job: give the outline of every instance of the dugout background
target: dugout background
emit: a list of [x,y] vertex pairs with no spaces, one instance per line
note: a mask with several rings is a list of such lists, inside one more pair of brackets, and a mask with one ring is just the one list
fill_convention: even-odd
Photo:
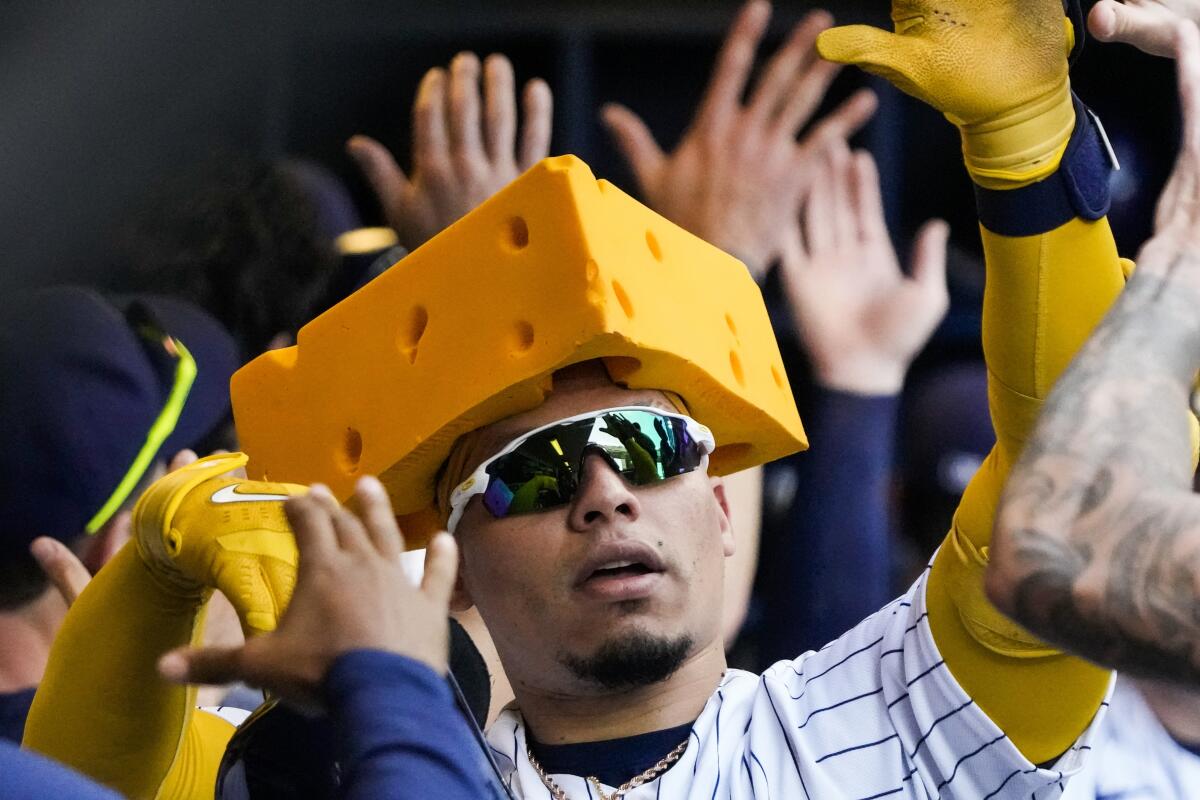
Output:
[[[345,177],[370,217],[378,218],[367,190],[342,152],[342,142],[354,132],[367,132],[392,146],[402,163],[407,162],[409,110],[419,77],[429,66],[444,65],[459,49],[505,52],[513,59],[520,81],[539,74],[549,81],[556,98],[554,153],[574,152],[629,191],[633,185],[598,121],[597,109],[606,100],[620,100],[645,117],[665,146],[679,138],[706,81],[718,43],[738,3],[725,0],[655,0],[604,2],[408,2],[404,0],[357,2],[50,2],[0,2],[0,289],[71,279],[120,289],[129,276],[113,252],[113,233],[123,217],[163,179],[220,151],[315,157]],[[1147,233],[1152,201],[1169,169],[1177,135],[1171,64],[1123,48],[1091,45],[1076,73],[1076,87],[1102,116],[1128,169],[1117,177],[1117,239],[1128,256]],[[880,159],[893,229],[902,240],[930,215],[946,216],[954,226],[956,239],[967,253],[978,249],[970,189],[954,155],[955,132],[932,112],[877,82],[883,101],[880,116],[860,140]],[[842,22],[887,23],[887,0],[825,3]],[[773,42],[814,3],[777,2]],[[839,98],[866,79],[848,69],[834,92]]]

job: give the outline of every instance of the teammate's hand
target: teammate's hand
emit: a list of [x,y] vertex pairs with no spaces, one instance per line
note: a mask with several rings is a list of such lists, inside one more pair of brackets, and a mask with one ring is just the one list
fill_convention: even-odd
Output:
[[50,537],[38,537],[30,544],[30,551],[40,568],[59,593],[67,607],[71,606],[79,595],[91,580],[91,574],[78,557],[63,543]]
[[448,71],[438,68],[427,71],[421,83],[413,106],[413,166],[411,179],[402,171],[388,149],[375,140],[361,134],[350,138],[346,148],[373,188],[389,225],[395,229],[402,245],[411,251],[470,211],[549,153],[552,117],[552,96],[548,85],[538,78],[527,82],[523,94],[524,121],[519,148],[516,143],[517,119],[513,67],[506,57],[496,54],[488,57],[482,67],[483,97],[480,92],[481,64],[474,53],[461,53],[453,59]]
[[360,481],[356,492],[362,513],[358,516],[339,506],[324,487],[313,487],[309,494],[291,499],[285,505],[301,554],[294,597],[275,631],[235,648],[178,649],[162,657],[159,672],[172,681],[196,683],[224,683],[238,680],[273,691],[286,698],[308,704],[319,702],[319,687],[332,662],[345,652],[361,649],[386,650],[419,660],[444,673],[448,665],[448,607],[457,572],[457,548],[453,537],[442,533],[429,544],[422,583],[418,587],[409,580],[399,558],[405,546],[384,489],[373,477]]
[[945,267],[948,227],[940,220],[927,224],[917,236],[909,278],[901,270],[885,224],[877,169],[869,153],[851,153],[844,145],[829,149],[806,203],[803,228],[793,227],[781,262],[782,276],[796,324],[822,386],[858,394],[887,395],[899,393],[910,363],[929,338],[948,308]]
[[976,181],[1035,181],[1055,171],[1075,123],[1068,78],[1068,58],[1075,39],[1060,0],[893,0],[891,7],[896,33],[860,24],[822,32],[817,45],[822,56],[832,61],[857,65],[892,82],[898,88],[937,109],[963,130],[966,163]]
[[818,59],[814,49],[815,37],[832,23],[827,13],[816,11],[799,24],[766,66],[747,104],[741,101],[772,8],[766,0],[752,0],[742,8],[721,50],[706,95],[686,135],[673,154],[664,154],[643,121],[626,107],[610,104],[603,109],[603,119],[631,167],[647,204],[685,229],[743,260],[757,280],[779,254],[784,231],[798,215],[801,197],[811,177],[812,156],[828,141],[849,139],[871,116],[876,106],[875,96],[864,89],[823,120],[800,144],[795,138],[816,110],[839,69]]
[[1188,20],[1200,23],[1200,0],[1100,0],[1091,10],[1088,22],[1089,29],[1096,38],[1105,42],[1119,42],[1130,44],[1147,53],[1160,56],[1175,57],[1175,33],[1179,22]]

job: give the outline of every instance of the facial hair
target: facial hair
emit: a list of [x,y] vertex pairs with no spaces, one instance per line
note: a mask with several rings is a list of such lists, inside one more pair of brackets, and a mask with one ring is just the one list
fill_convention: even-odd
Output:
[[673,639],[655,636],[640,631],[604,643],[598,650],[587,656],[577,656],[573,654],[561,654],[559,660],[579,678],[607,690],[628,690],[648,686],[666,680],[681,666],[694,644],[692,637],[685,634]]

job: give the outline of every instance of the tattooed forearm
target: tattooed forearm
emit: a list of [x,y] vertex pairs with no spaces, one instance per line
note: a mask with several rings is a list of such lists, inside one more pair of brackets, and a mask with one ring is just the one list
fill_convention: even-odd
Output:
[[1186,413],[1192,381],[1200,364],[1200,290],[1200,280],[1179,281],[1177,270],[1200,270],[1192,255],[1178,255],[1176,264],[1136,277],[1049,397],[1034,435],[1013,472],[999,511],[988,589],[999,606],[1042,637],[1096,661],[1132,671],[1193,681],[1200,680],[1200,502],[1192,493],[1191,447]]

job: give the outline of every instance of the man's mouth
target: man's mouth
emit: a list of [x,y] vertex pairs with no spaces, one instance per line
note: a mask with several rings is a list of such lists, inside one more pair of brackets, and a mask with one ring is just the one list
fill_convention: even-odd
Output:
[[609,566],[601,567],[593,571],[589,579],[608,577],[618,577],[642,575],[651,573],[655,571],[646,565],[639,562],[623,561]]
[[597,545],[589,555],[577,575],[576,588],[597,599],[610,602],[643,598],[652,593],[666,571],[666,564],[654,549],[640,542],[629,540],[621,540]]

